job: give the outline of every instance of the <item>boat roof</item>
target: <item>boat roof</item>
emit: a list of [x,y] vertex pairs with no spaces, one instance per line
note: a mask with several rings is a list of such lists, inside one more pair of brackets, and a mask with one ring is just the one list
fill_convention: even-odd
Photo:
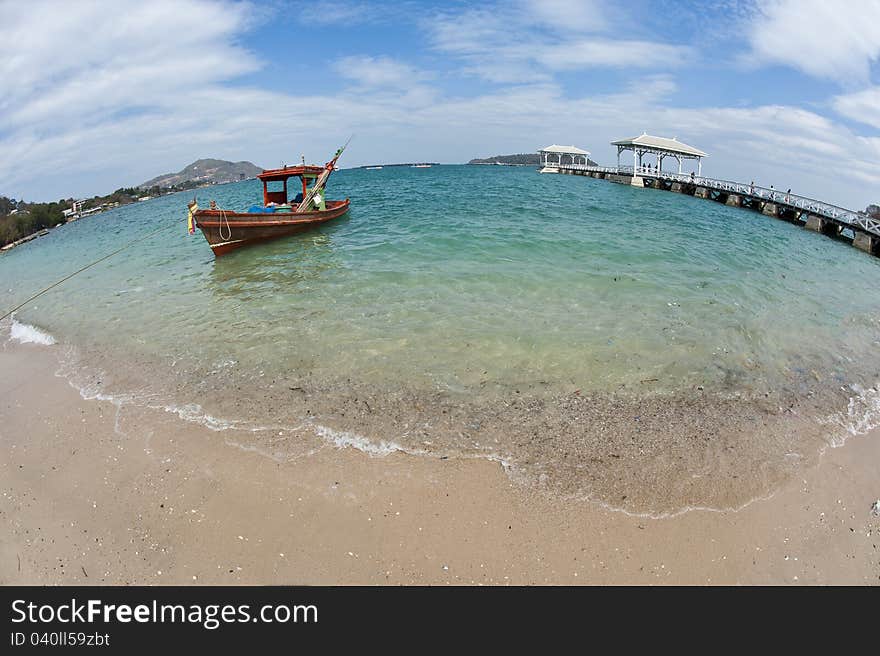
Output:
[[300,165],[298,166],[291,166],[275,169],[265,170],[257,176],[260,180],[266,181],[281,180],[285,180],[291,177],[298,177],[304,175],[319,175],[325,168],[320,166]]

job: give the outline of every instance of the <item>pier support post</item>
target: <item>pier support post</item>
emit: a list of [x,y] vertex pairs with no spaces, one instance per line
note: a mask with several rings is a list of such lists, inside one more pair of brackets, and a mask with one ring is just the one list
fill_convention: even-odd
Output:
[[709,197],[709,190],[705,187],[697,187],[694,192],[694,196],[699,198],[708,199]]
[[835,222],[827,218],[815,215],[809,215],[805,225],[807,229],[822,233],[823,235],[834,237],[839,236],[840,232],[840,226]]
[[672,184],[670,191],[677,193],[682,193],[682,186],[680,183],[676,182]]
[[853,243],[853,246],[865,252],[872,254],[880,254],[880,238],[864,233],[856,231]]
[[726,205],[736,207],[742,207],[742,196],[735,194],[729,194],[725,202]]
[[766,202],[762,209],[762,213],[769,216],[778,217],[778,206],[774,203]]
[[823,232],[825,220],[824,218],[814,215],[809,215],[804,228],[818,232]]
[[637,176],[633,176],[631,183],[630,181],[631,186],[640,187],[645,187],[643,178]]

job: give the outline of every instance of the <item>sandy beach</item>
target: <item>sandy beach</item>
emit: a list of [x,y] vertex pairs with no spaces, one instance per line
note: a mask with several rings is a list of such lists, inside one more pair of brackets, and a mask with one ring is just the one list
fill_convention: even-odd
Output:
[[877,585],[880,579],[880,517],[872,516],[871,505],[880,495],[880,442],[876,433],[849,439],[844,447],[832,449],[769,496],[736,511],[691,511],[661,519],[628,515],[590,502],[558,499],[512,482],[499,463],[479,459],[427,458],[395,453],[381,457],[330,445],[311,454],[284,462],[236,445],[223,431],[214,431],[162,411],[85,399],[57,372],[59,347],[8,342],[0,353],[0,438],[3,450],[0,549],[0,584],[15,584],[840,584]]

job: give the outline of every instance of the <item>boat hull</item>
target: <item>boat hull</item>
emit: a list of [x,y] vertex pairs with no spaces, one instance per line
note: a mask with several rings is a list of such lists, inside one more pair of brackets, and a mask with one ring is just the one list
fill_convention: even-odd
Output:
[[349,198],[342,201],[326,201],[326,210],[300,213],[239,213],[216,209],[207,209],[197,210],[193,215],[196,225],[202,232],[217,257],[243,246],[284,237],[308,230],[342,216],[348,212],[350,207]]

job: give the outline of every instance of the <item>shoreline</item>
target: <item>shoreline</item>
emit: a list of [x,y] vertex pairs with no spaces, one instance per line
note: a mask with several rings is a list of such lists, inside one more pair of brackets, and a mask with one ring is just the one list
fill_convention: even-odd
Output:
[[877,585],[880,580],[880,518],[871,515],[871,505],[880,495],[880,483],[874,465],[880,457],[879,431],[849,439],[843,447],[828,449],[817,464],[806,467],[769,495],[735,511],[694,510],[658,519],[608,509],[595,502],[560,499],[512,482],[500,463],[483,459],[429,458],[396,452],[381,456],[327,444],[295,457],[274,459],[226,435],[159,410],[85,399],[58,375],[57,347],[6,342],[0,353],[0,435],[4,445],[0,584],[646,584],[837,583]]
[[[875,428],[880,411],[880,396],[875,388],[852,387],[852,396],[821,398],[811,391],[798,400],[776,392],[759,395],[714,393],[698,389],[673,393],[651,392],[640,395],[603,394],[587,390],[533,397],[522,384],[481,399],[437,391],[427,393],[414,386],[369,386],[353,377],[331,383],[307,376],[259,372],[259,378],[240,377],[234,359],[196,368],[174,361],[169,367],[106,347],[85,349],[54,337],[40,328],[13,320],[9,332],[11,341],[52,345],[59,362],[57,373],[85,400],[107,402],[128,412],[159,412],[235,440],[239,446],[285,462],[330,446],[354,448],[374,457],[398,453],[425,459],[479,459],[501,464],[510,480],[537,493],[573,503],[588,502],[636,517],[663,518],[694,510],[719,511],[736,510],[765,497],[799,470],[816,463],[826,449]],[[182,374],[183,385],[168,374]]]

